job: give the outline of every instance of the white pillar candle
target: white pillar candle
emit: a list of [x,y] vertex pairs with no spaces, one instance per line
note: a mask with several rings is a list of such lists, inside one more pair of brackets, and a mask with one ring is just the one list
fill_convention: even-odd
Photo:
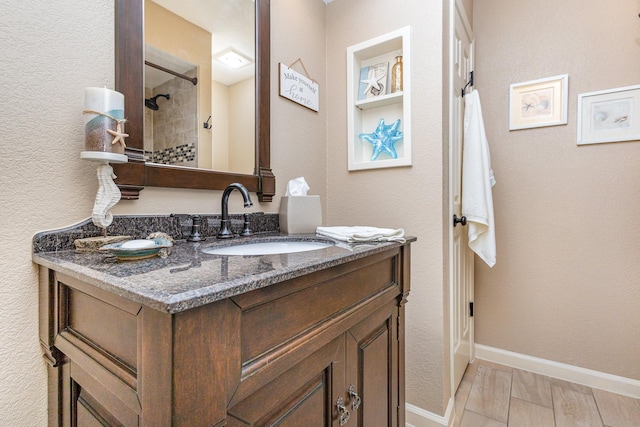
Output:
[[85,110],[84,114],[85,134],[85,151],[95,151],[124,154],[124,144],[120,143],[111,144],[115,137],[106,130],[124,132],[124,123],[120,121],[120,128],[118,129],[118,120],[124,119],[124,95],[118,92],[106,88],[92,87],[85,88]]

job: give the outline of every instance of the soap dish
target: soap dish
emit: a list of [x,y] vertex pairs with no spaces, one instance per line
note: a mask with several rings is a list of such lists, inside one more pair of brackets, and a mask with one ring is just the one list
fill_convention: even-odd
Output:
[[170,240],[163,238],[157,238],[155,239],[147,239],[131,240],[102,246],[99,250],[101,252],[107,252],[113,254],[120,260],[138,260],[152,257],[158,254],[159,250],[163,248],[170,248],[173,244]]

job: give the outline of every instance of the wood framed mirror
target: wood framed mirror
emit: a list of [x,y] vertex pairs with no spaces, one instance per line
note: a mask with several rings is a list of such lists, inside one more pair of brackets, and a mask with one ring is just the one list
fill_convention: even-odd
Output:
[[255,165],[253,175],[157,164],[145,162],[144,151],[144,111],[145,105],[144,82],[144,0],[115,0],[115,89],[124,94],[126,122],[125,131],[129,136],[126,140],[125,153],[128,157],[128,164],[113,165],[117,178],[116,182],[121,191],[123,199],[139,199],[139,194],[146,186],[195,189],[223,190],[232,182],[242,183],[249,191],[257,193],[260,202],[270,202],[275,192],[275,178],[270,167],[270,0],[255,0],[255,39],[256,43],[255,62],[256,71],[255,76]]

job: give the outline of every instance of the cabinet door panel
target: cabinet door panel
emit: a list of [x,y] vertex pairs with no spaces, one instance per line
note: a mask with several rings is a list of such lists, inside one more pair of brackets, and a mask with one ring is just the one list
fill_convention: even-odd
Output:
[[102,419],[98,419],[91,411],[84,407],[85,406],[80,405],[77,409],[77,425],[80,427],[102,427],[106,424],[103,424]]
[[[75,417],[77,427],[92,427],[113,426],[115,427],[124,426],[126,425],[122,423],[101,405],[89,394],[78,386],[75,382],[73,386],[79,390],[78,397],[74,402],[74,407]],[[133,419],[134,424],[129,425],[137,425]]]
[[[137,316],[142,306],[100,289],[94,288],[76,279],[60,274],[56,274],[59,297],[58,304],[58,333],[67,333],[67,339],[86,352],[90,352],[92,357],[116,374],[122,370],[126,371],[128,376],[135,377],[137,362]],[[133,379],[128,381],[133,386]]]
[[65,371],[64,383],[69,387],[70,403],[70,417],[69,424],[73,426],[82,427],[105,426],[139,426],[139,416],[92,377],[72,362],[70,362],[70,369]]
[[[394,374],[397,370],[397,356],[399,347],[396,335],[397,315],[398,309],[395,302],[391,302],[347,332],[347,357],[348,361],[347,386],[352,385],[357,397],[348,393],[347,401],[348,407],[357,421],[351,425],[371,427],[378,427],[397,426],[398,399]],[[352,408],[357,401],[358,396],[362,402],[357,409]]]
[[337,393],[342,392],[345,376],[345,355],[344,334],[337,338],[263,387],[250,394],[244,399],[228,409],[227,425],[231,427],[236,426],[330,426],[335,415],[333,402],[337,399]]
[[371,338],[360,347],[360,358],[362,372],[361,377],[362,387],[360,391],[362,398],[366,399],[362,412],[363,420],[362,424],[366,426],[386,426],[389,418],[390,389],[389,382],[389,364],[390,360],[389,347],[389,331],[385,328],[380,328]]
[[324,372],[305,389],[291,400],[291,403],[282,408],[281,413],[267,423],[271,426],[290,427],[298,427],[302,426],[309,427],[316,426],[321,427],[326,426],[327,410],[327,377],[328,372]]

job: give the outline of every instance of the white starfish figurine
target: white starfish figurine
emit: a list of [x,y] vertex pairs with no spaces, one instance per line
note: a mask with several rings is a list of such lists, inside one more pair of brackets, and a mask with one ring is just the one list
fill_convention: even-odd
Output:
[[361,80],[361,84],[362,83],[368,84],[364,92],[365,93],[369,92],[373,87],[374,89],[379,91],[381,89],[379,83],[379,79],[380,81],[383,77],[387,77],[384,75],[380,76],[376,76],[374,71],[371,76],[370,74],[367,79],[363,80]]
[[130,136],[127,134],[122,132],[121,123],[117,122],[116,126],[116,130],[114,131],[110,129],[107,129],[107,132],[111,134],[114,138],[112,142],[112,145],[117,143],[119,142],[124,146],[122,147],[126,147],[125,143],[124,138]]

